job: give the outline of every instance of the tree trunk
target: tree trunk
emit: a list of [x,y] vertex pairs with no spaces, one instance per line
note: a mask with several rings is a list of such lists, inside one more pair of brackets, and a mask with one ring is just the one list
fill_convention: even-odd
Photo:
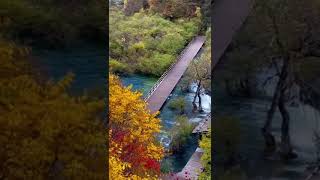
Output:
[[198,108],[196,104],[196,100],[198,96],[199,100],[199,109],[202,110],[201,101],[200,91],[201,89],[201,80],[200,80],[197,85],[197,89],[192,103],[193,105],[193,111],[199,110],[198,109]]
[[279,101],[278,104],[279,110],[281,114],[282,118],[281,133],[281,144],[280,149],[281,153],[285,159],[289,159],[296,158],[297,156],[293,151],[290,139],[290,116],[288,111],[287,111],[285,103],[286,103],[286,92],[291,86],[291,82],[290,75],[292,75],[290,69],[290,62],[289,60],[284,62],[284,68],[285,66],[284,72],[283,83],[281,88]]
[[201,98],[201,94],[199,89],[198,95],[199,101],[199,111],[202,112],[203,112],[202,103]]
[[289,157],[292,153],[292,148],[290,140],[289,127],[290,127],[289,123],[290,121],[290,117],[288,112],[285,106],[284,94],[281,93],[281,97],[279,101],[279,110],[281,114],[282,118],[281,135],[281,145],[280,150],[282,155],[283,154],[285,158],[291,158]]
[[193,110],[191,111],[196,112],[197,108],[196,101],[198,89],[198,86],[196,91],[192,102],[193,106]]
[[281,88],[283,86],[282,84],[284,83],[284,79],[282,78],[281,77],[283,73],[282,72],[278,82],[273,96],[272,101],[270,108],[267,113],[267,118],[265,122],[264,126],[262,129],[262,133],[264,137],[265,141],[265,151],[268,152],[274,152],[276,149],[276,144],[275,139],[271,132],[271,128],[273,117],[277,107],[279,101]]
[[284,62],[283,60],[283,65],[281,71],[281,72],[275,91],[273,96],[272,101],[270,108],[267,113],[267,118],[263,128],[262,129],[262,133],[264,137],[265,141],[265,150],[267,153],[271,153],[275,151],[276,149],[276,144],[275,139],[271,132],[271,128],[273,117],[280,100],[282,90],[285,90],[285,86],[288,74],[289,65],[289,61],[288,58],[285,58]]

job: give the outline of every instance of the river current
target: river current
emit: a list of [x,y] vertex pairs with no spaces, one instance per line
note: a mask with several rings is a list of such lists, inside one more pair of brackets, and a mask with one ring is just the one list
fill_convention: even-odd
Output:
[[[292,104],[287,104],[288,110],[290,114],[290,131],[291,139],[294,150],[297,154],[298,158],[287,162],[283,162],[279,158],[275,157],[271,159],[265,159],[263,156],[264,140],[260,130],[262,128],[266,119],[267,112],[271,103],[270,98],[274,89],[275,85],[274,83],[269,84],[265,90],[267,97],[255,97],[251,98],[237,97],[232,97],[227,94],[222,84],[221,84],[224,72],[217,70],[215,73],[216,75],[213,81],[214,86],[213,95],[214,108],[213,113],[215,117],[228,116],[234,117],[239,121],[241,133],[240,147],[239,151],[241,158],[239,166],[240,166],[241,171],[245,173],[248,179],[265,179],[288,180],[296,180],[306,178],[306,169],[310,164],[316,160],[316,150],[314,142],[314,133],[319,132],[320,128],[319,122],[320,116],[319,111],[312,107],[299,102]],[[273,119],[272,132],[275,136],[278,143],[280,142],[281,132],[281,125],[282,119],[280,114],[278,111]]]
[[[33,54],[34,58],[33,67],[43,76],[54,81],[57,81],[65,76],[69,71],[76,75],[71,87],[71,93],[77,95],[84,92],[93,91],[102,94],[106,92],[107,64],[107,60],[105,55],[106,51],[104,49],[90,46],[79,46],[81,47],[64,50],[53,50],[33,49]],[[162,130],[158,137],[159,140],[167,149],[170,144],[170,136],[169,131],[175,124],[175,118],[178,114],[167,106],[171,100],[180,97],[186,98],[186,111],[190,122],[197,123],[211,111],[211,97],[206,94],[202,94],[202,104],[204,111],[203,113],[191,113],[192,109],[192,102],[196,86],[191,84],[189,92],[184,92],[179,88],[175,88],[171,95],[161,110],[159,117],[161,120]],[[190,135],[191,137],[187,143],[187,146],[178,154],[167,156],[163,161],[170,165],[170,170],[174,172],[181,171],[197,147],[198,145],[198,138],[194,135]],[[121,76],[120,78],[124,86],[132,85],[132,90],[137,90],[145,94],[147,93],[157,80],[157,78],[134,74],[127,76]]]

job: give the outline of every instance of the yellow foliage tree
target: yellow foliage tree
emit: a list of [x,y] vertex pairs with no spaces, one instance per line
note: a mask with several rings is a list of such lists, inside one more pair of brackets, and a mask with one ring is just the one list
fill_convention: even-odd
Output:
[[1,146],[0,151],[0,179],[72,179],[100,179],[106,176],[104,167],[105,163],[105,145],[103,131],[102,119],[99,114],[103,111],[104,105],[103,101],[96,101],[84,96],[78,97],[72,97],[67,93],[67,89],[72,79],[72,75],[67,76],[57,83],[51,82],[41,82],[33,75],[27,62],[28,57],[24,49],[0,39],[0,142]]
[[[163,148],[156,139],[156,134],[160,132],[160,119],[156,118],[157,113],[152,114],[147,108],[146,103],[141,99],[142,94],[139,92],[133,92],[130,87],[123,87],[118,77],[111,74],[109,76],[109,121],[108,123],[110,128],[109,137],[109,161],[110,171],[116,171],[114,172],[110,172],[109,178],[117,172],[128,178],[138,179],[145,178],[151,179],[157,177],[160,171],[160,164],[159,162],[163,156]],[[122,162],[115,167],[111,167],[111,165],[118,161]]]
[[210,180],[211,178],[211,163],[212,165],[211,156],[211,150],[212,152],[211,145],[211,129],[209,129],[208,134],[204,135],[204,136],[200,142],[199,144],[200,146],[204,151],[204,153],[202,157],[201,158],[202,165],[204,166],[204,171],[200,174],[199,179],[200,180]]

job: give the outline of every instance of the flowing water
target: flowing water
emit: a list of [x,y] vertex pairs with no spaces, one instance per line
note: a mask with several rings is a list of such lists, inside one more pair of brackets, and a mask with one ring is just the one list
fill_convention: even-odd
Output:
[[[242,158],[240,165],[241,170],[251,179],[274,179],[289,180],[302,179],[306,177],[306,168],[310,163],[316,159],[316,151],[313,140],[314,136],[314,131],[319,131],[319,125],[320,113],[312,107],[299,102],[294,105],[288,105],[288,110],[290,113],[291,120],[290,129],[291,138],[294,150],[298,155],[297,159],[288,162],[284,162],[276,158],[271,160],[264,159],[262,155],[264,144],[264,140],[260,131],[266,119],[266,114],[271,102],[269,98],[248,98],[232,97],[228,96],[223,87],[216,83],[219,78],[218,75],[213,82],[215,84],[213,94],[214,110],[213,114],[217,117],[222,116],[230,116],[235,117],[239,120],[241,132],[241,137],[240,154]],[[281,117],[278,111],[275,115],[273,122],[272,130],[278,142],[280,142],[281,128]],[[268,94],[272,93],[273,85],[266,90]]]
[[[185,92],[181,90],[180,85],[182,83],[178,83],[176,87],[162,108],[159,117],[161,120],[162,130],[158,137],[161,143],[165,148],[169,148],[170,143],[170,129],[174,126],[176,122],[176,117],[180,114],[175,111],[169,108],[170,101],[181,97],[185,98],[186,106],[185,111],[188,118],[191,123],[197,123],[209,113],[211,112],[211,96],[204,94],[201,95],[202,99],[202,105],[204,112],[202,113],[192,113],[192,102],[196,88],[194,84],[189,87],[190,88],[189,92]],[[180,172],[194,152],[198,145],[198,137],[195,135],[190,135],[191,137],[185,146],[179,154],[173,154],[166,157],[162,162],[170,165],[170,170],[174,172]],[[150,89],[157,79],[139,75],[130,75],[132,76],[121,77],[122,81],[124,85],[132,85],[133,89],[140,90],[145,94]]]
[[145,94],[149,91],[156,82],[157,80],[157,78],[140,75],[130,75],[128,76],[121,76],[121,80],[124,86],[128,86],[132,85],[132,90],[136,91],[137,90]]
[[[192,102],[197,88],[197,84],[191,84],[188,88],[188,92],[182,91],[182,81],[180,81],[169,97],[161,109],[159,117],[161,120],[162,129],[158,137],[161,144],[168,150],[171,142],[171,135],[170,137],[171,128],[176,125],[176,117],[180,115],[179,113],[169,108],[170,101],[179,98],[183,97],[186,103],[185,112],[188,118],[190,123],[196,125],[211,112],[211,96],[205,93],[201,94],[203,112],[201,113],[197,112],[193,114],[192,109],[193,109]],[[170,172],[180,172],[186,164],[198,146],[198,141],[199,137],[197,135],[191,134],[186,144],[182,149],[181,152],[166,156],[162,161],[162,167],[166,166]],[[153,78],[148,76],[144,76],[135,74],[135,75],[121,77],[123,84],[127,86],[132,85],[133,90],[138,90],[145,94],[150,90],[157,80],[157,78]],[[199,57],[203,51],[201,48],[196,57]]]
[[100,47],[90,46],[85,45],[75,48],[63,50],[56,50],[34,49],[32,50],[32,54],[34,58],[33,62],[33,66],[36,70],[40,72],[41,76],[45,76],[46,79],[50,79],[54,81],[57,81],[64,77],[67,73],[72,72],[75,76],[74,80],[71,86],[71,92],[74,94],[80,94],[86,91],[99,91],[98,94],[105,94],[106,90],[107,64],[106,54],[106,50]]
[[[33,52],[34,59],[33,66],[43,76],[47,79],[51,79],[57,81],[64,77],[69,72],[75,73],[75,78],[70,89],[72,94],[80,94],[86,91],[92,91],[94,90],[105,95],[104,93],[106,89],[107,62],[104,49],[91,46],[81,46],[83,47],[74,48],[62,51],[63,50],[53,51],[55,50],[34,49]],[[210,107],[211,97],[205,94],[202,95],[202,104],[205,112],[195,114],[191,113],[192,109],[192,102],[196,86],[192,85],[189,93],[182,92],[180,88],[176,88],[163,107],[159,116],[161,118],[163,127],[159,137],[160,142],[167,148],[170,144],[170,130],[175,124],[175,117],[179,114],[168,107],[168,102],[173,99],[180,97],[185,98],[187,104],[186,111],[190,122],[197,123],[211,111]],[[178,154],[171,155],[165,158],[165,161],[171,164],[170,170],[178,173],[185,165],[198,145],[198,137],[191,135],[192,136],[188,142],[187,146]],[[138,75],[134,75],[121,77],[122,84],[126,86],[132,85],[133,90],[139,90],[145,95],[157,80],[157,78],[146,76]]]

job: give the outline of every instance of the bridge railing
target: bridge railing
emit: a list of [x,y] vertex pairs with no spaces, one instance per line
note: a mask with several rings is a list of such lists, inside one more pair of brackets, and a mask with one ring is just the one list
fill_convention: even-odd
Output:
[[150,98],[153,93],[159,86],[162,82],[163,80],[174,66],[175,66],[186,52],[186,51],[190,46],[194,40],[196,38],[192,38],[192,39],[188,45],[184,48],[180,54],[176,59],[176,61],[171,64],[169,68],[165,71],[157,81],[144,97],[144,101],[146,101]]

